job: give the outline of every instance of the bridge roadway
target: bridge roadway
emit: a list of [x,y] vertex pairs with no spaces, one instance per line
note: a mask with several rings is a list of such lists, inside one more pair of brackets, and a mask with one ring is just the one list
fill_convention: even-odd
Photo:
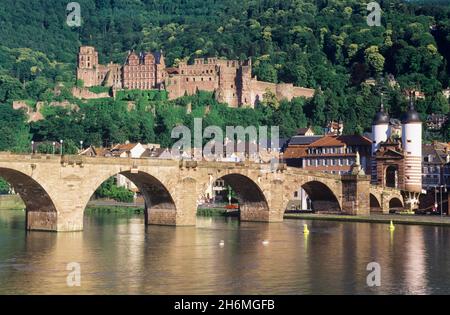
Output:
[[321,211],[338,211],[351,215],[367,215],[371,210],[387,213],[393,202],[403,207],[402,195],[399,190],[382,188],[370,185],[370,176],[350,175],[336,175],[287,167],[282,163],[274,166],[249,162],[236,163],[162,159],[154,158],[135,159],[125,158],[46,155],[39,154],[23,155],[0,151],[0,176],[9,182],[24,201],[27,211],[26,229],[31,230],[62,231],[77,231],[83,229],[83,214],[87,204],[97,188],[107,179],[118,174],[122,174],[133,182],[141,192],[146,202],[145,218],[147,224],[182,226],[195,225],[198,201],[208,187],[218,179],[224,179],[237,194],[240,206],[240,219],[246,221],[281,222],[288,202],[301,186],[312,200],[313,209]]

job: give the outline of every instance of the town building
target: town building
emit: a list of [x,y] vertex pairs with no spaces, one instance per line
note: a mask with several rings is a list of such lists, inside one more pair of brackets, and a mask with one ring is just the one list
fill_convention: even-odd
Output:
[[448,201],[450,185],[450,152],[449,143],[435,142],[428,144],[424,144],[422,148],[422,183],[424,194],[420,195],[419,200],[420,201],[419,208],[421,212],[439,213],[441,211],[448,214]]
[[422,183],[423,189],[427,190],[427,191],[437,187],[443,186],[450,187],[450,149],[448,143],[434,142],[430,144],[423,144],[422,149],[423,158],[422,161]]
[[437,132],[441,131],[443,127],[446,123],[448,119],[448,116],[444,114],[437,114],[433,113],[429,115],[428,116],[426,122],[426,126],[428,130]]
[[339,135],[339,129],[343,128],[343,124],[333,124],[335,128],[331,129],[329,134],[323,135],[315,135],[311,133],[304,135],[299,134],[291,138],[287,147],[283,154],[283,158],[288,166],[299,167],[308,170],[322,171],[334,174],[348,174],[351,170],[351,166],[355,163],[357,151],[360,154],[362,168],[366,174],[370,174],[371,140],[363,136],[357,135]]
[[214,92],[216,99],[220,102],[226,103],[231,107],[253,107],[261,101],[266,93],[271,92],[279,99],[286,99],[290,100],[295,97],[302,97],[309,98],[313,96],[315,90],[301,87],[296,87],[291,83],[274,83],[259,81],[256,77],[252,77],[252,66],[251,59],[246,61],[219,59],[219,58],[194,59],[194,63],[180,62],[176,68],[166,68],[163,52],[143,53],[129,52],[124,65],[110,63],[106,65],[99,64],[97,51],[91,46],[81,46],[78,55],[77,79],[83,81],[85,87],[100,86],[111,87],[115,90],[122,89],[136,89],[140,90],[163,89],[167,91],[170,99],[174,99],[186,95],[191,95],[200,90]]
[[297,134],[295,135],[300,136],[314,136],[315,134],[312,128],[311,127],[308,127],[304,128],[300,128],[297,130]]

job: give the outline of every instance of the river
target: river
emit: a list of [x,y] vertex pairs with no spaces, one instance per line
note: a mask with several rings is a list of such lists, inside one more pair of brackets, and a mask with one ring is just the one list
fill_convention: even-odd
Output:
[[[199,217],[196,227],[178,227],[150,226],[145,228],[143,215],[103,214],[85,214],[84,232],[57,233],[24,231],[25,212],[1,209],[0,214],[0,294],[423,294],[450,293],[450,228],[425,226],[397,225],[394,232],[389,232],[388,225],[379,224],[292,220],[272,224],[239,222],[237,218]],[[367,286],[366,277],[371,271],[365,270],[370,262],[377,262],[381,268],[381,286]],[[80,286],[68,286],[66,279],[72,270],[65,270],[72,261],[80,265]],[[308,223],[310,233],[306,237],[303,233],[303,223]]]

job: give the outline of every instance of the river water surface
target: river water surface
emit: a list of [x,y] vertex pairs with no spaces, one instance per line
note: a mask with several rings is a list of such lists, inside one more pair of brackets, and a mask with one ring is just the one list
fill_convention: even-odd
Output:
[[[58,233],[44,232],[24,232],[25,213],[21,211],[0,210],[0,294],[393,294],[450,294],[450,228],[440,227],[397,225],[395,231],[391,233],[386,224],[351,223],[318,221],[286,220],[282,223],[244,223],[235,218],[198,218],[197,227],[178,227],[150,226],[145,228],[143,215],[86,214],[83,232]],[[367,266],[371,262],[378,262],[381,268],[381,287],[368,287],[366,281],[368,273]],[[71,271],[66,269],[70,262],[77,262],[81,269],[81,282],[79,287],[68,287],[66,279]],[[303,223],[308,223],[310,232],[308,236],[303,235]]]

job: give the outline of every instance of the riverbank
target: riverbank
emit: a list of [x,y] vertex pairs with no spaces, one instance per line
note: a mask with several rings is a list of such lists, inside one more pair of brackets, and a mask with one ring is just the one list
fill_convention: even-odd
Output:
[[383,214],[379,214],[367,216],[357,216],[343,215],[335,214],[337,215],[325,214],[296,213],[294,214],[285,214],[283,218],[288,219],[313,220],[334,221],[355,222],[374,223],[384,223],[388,224],[391,220],[395,224],[416,225],[445,226],[450,226],[450,216],[444,216],[443,217],[437,216],[413,215]]
[[21,198],[17,195],[0,195],[0,210],[22,210],[26,207],[25,206]]
[[[106,213],[129,214],[137,214],[144,213],[144,206],[140,206],[135,204],[127,204],[123,203],[119,204],[108,204],[106,202],[102,203],[89,203],[87,209],[86,207],[85,213]],[[197,211],[197,216],[203,216],[207,217],[212,216],[230,216],[236,213],[234,212],[229,212],[224,208],[203,208],[199,207]]]
[[85,210],[86,215],[87,214],[100,213],[106,213],[125,214],[139,214],[144,213],[144,208],[128,206],[91,206],[89,205]]

